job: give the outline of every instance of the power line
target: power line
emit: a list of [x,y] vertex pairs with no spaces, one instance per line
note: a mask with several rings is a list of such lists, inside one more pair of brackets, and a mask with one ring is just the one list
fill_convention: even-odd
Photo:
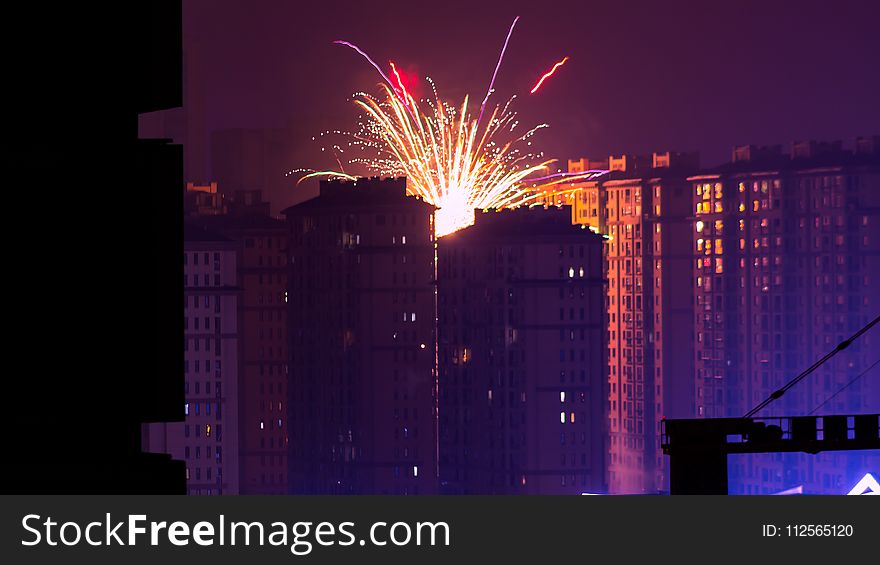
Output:
[[839,394],[857,381],[863,376],[880,363],[880,359],[877,360],[849,382],[838,390],[831,396],[810,412],[809,415],[813,414],[820,409],[826,404],[835,398]]
[[834,349],[817,361],[811,366],[786,384],[781,388],[775,391],[769,396],[745,415],[744,418],[750,418],[760,411],[775,400],[782,397],[787,391],[808,376],[822,365],[848,346],[880,321],[880,316],[878,316],[849,338],[843,341]]

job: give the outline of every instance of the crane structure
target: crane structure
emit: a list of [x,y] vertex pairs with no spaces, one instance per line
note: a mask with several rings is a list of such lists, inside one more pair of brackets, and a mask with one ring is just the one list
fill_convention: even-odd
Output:
[[878,316],[815,363],[740,418],[671,419],[662,421],[661,448],[669,458],[670,494],[728,494],[728,454],[768,453],[773,452],[801,452],[813,454],[825,451],[880,449],[880,414],[798,416],[766,418],[754,418],[755,414],[779,398],[839,352],[845,349],[880,321]]

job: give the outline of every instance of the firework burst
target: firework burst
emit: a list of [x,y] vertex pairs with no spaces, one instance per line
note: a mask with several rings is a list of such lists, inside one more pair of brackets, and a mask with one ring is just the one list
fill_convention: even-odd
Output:
[[[561,173],[547,174],[554,161],[530,150],[532,136],[548,124],[539,124],[520,135],[516,133],[519,123],[510,107],[516,96],[512,96],[503,106],[495,104],[484,123],[483,118],[504,53],[518,17],[511,26],[488,89],[475,117],[471,114],[470,97],[466,96],[460,105],[452,106],[441,99],[433,82],[428,78],[434,98],[416,100],[405,87],[393,63],[390,70],[397,80],[393,82],[369,56],[354,44],[341,41],[335,42],[353,48],[376,68],[384,80],[380,98],[362,92],[355,96],[355,103],[365,114],[356,133],[350,135],[349,147],[360,148],[363,157],[351,159],[349,164],[358,164],[379,175],[407,176],[407,191],[436,206],[436,234],[441,237],[474,223],[474,209],[509,208],[537,202],[548,194],[565,192],[564,184],[597,176],[606,171],[589,171],[575,174]],[[352,177],[345,172],[316,171],[301,177],[299,181],[320,176]],[[334,156],[343,149],[335,144]]]

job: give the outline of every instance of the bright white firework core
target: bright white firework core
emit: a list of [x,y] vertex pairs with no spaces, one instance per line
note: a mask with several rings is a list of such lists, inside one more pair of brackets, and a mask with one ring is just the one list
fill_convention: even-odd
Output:
[[474,223],[475,219],[475,214],[473,206],[468,203],[468,199],[465,191],[457,190],[452,190],[438,204],[438,208],[435,214],[435,229],[437,237],[441,237],[466,227]]

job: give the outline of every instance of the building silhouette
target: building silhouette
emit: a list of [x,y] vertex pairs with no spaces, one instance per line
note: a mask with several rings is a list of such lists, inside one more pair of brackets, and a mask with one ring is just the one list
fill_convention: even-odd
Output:
[[428,494],[437,492],[436,413],[436,326],[434,208],[418,198],[406,196],[405,179],[371,179],[352,182],[322,181],[319,196],[285,210],[289,232],[288,253],[289,403],[289,486],[294,494]]
[[607,425],[607,358],[605,295],[602,262],[603,239],[582,226],[572,226],[567,207],[478,212],[475,224],[439,240],[439,263],[440,475],[443,492],[466,494],[575,494],[606,491]]
[[[16,25],[3,39],[5,52],[20,54],[9,58],[6,65],[8,115],[4,125],[10,140],[4,170],[10,186],[33,187],[37,178],[58,180],[43,187],[36,201],[32,189],[10,194],[9,210],[37,210],[51,245],[26,244],[8,249],[9,289],[16,298],[10,309],[13,336],[9,348],[21,361],[8,380],[4,398],[21,408],[5,411],[7,435],[3,462],[4,490],[15,494],[184,493],[184,464],[164,455],[144,453],[141,440],[141,423],[183,419],[182,341],[183,335],[179,296],[183,265],[167,257],[179,257],[182,249],[180,192],[183,156],[180,149],[160,140],[138,140],[135,125],[139,114],[181,105],[181,2],[132,2],[131,16],[116,25],[106,26],[106,8],[97,6],[11,4],[6,15]],[[107,57],[108,44],[126,55],[124,61]],[[52,339],[37,339],[50,319]],[[108,212],[108,196],[112,193],[114,210]],[[124,240],[124,252],[112,244]]]
[[204,48],[197,42],[189,38],[182,50],[182,60],[178,65],[182,78],[182,106],[158,111],[149,111],[140,115],[138,121],[138,130],[140,137],[146,138],[167,139],[174,143],[185,147],[183,167],[183,180],[188,183],[203,184],[211,177],[208,173],[208,141],[206,107],[206,84],[204,68]]
[[[692,236],[695,294],[695,355],[697,416],[704,417],[736,417],[744,414],[880,313],[880,145],[877,137],[858,139],[854,150],[843,150],[840,143],[795,142],[789,155],[779,147],[742,146],[735,149],[732,163],[689,177],[695,221]],[[873,452],[840,452],[814,455],[788,454],[739,456],[730,462],[730,493],[763,494],[802,485],[805,493],[844,494],[855,480],[880,465],[880,458]],[[880,412],[880,389],[875,378],[855,378],[877,360],[876,349],[880,334],[872,330],[756,417],[809,414],[852,380],[856,381],[816,412],[851,414]]]

